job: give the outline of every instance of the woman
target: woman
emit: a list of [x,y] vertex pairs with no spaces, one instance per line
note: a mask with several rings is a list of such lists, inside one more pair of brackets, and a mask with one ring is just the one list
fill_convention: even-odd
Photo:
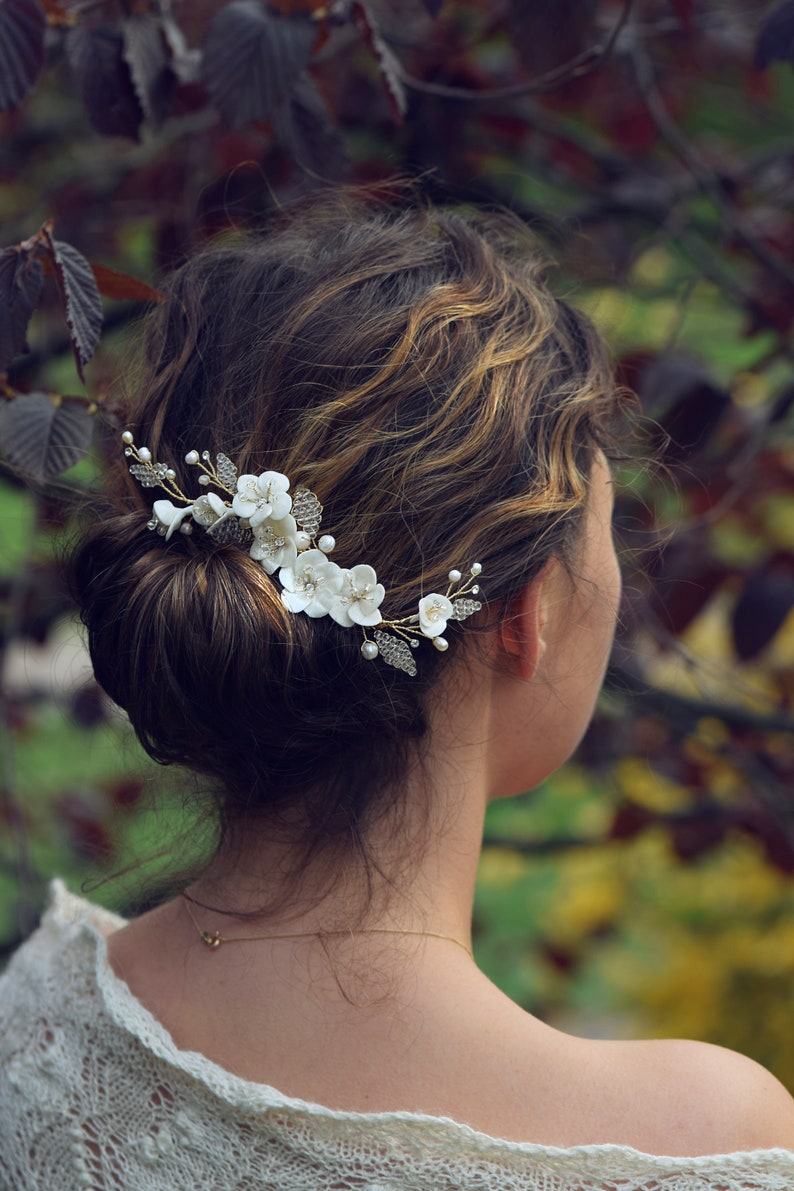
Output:
[[97,676],[155,759],[195,770],[218,807],[219,846],[177,898],[126,925],[61,892],[37,935],[19,952],[2,984],[2,1185],[24,1188],[537,1188],[781,1188],[794,1186],[794,1101],[763,1068],[723,1049],[687,1042],[595,1042],[562,1035],[510,1003],[472,963],[469,921],[486,803],[539,784],[569,756],[589,722],[609,651],[621,586],[610,530],[616,396],[603,348],[586,319],[546,292],[531,252],[511,221],[421,210],[394,212],[338,201],[295,214],[262,241],[204,253],[178,272],[149,328],[144,379],[122,440],[114,496],[82,544],[73,568]]

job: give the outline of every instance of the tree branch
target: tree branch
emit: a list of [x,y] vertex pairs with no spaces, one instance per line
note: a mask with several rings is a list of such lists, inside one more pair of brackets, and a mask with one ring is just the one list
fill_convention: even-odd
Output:
[[395,54],[394,67],[401,82],[412,90],[445,98],[482,102],[510,99],[532,94],[549,92],[576,78],[582,77],[594,71],[608,59],[631,13],[635,0],[624,0],[624,5],[604,44],[591,47],[533,81],[480,91],[421,80],[407,72]]
[[697,720],[706,717],[718,719],[730,729],[737,731],[755,731],[794,736],[794,717],[784,713],[762,714],[737,705],[726,704],[710,700],[694,699],[647,684],[639,675],[623,666],[610,666],[607,673],[605,687],[606,691],[617,696],[627,696],[644,704],[644,708],[658,713],[676,730],[689,733]]
[[742,214],[729,199],[719,178],[700,156],[670,116],[656,82],[652,64],[644,45],[636,41],[629,52],[639,93],[661,136],[697,182],[702,192],[711,199],[729,229],[763,265],[794,289],[794,273],[779,256],[769,250]]

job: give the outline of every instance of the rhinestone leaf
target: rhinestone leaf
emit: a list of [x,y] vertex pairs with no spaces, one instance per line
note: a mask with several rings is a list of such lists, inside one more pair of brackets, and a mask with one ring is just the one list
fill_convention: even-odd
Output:
[[167,465],[163,463],[142,464],[136,463],[129,466],[129,471],[143,487],[157,487],[166,477],[168,469]]
[[240,545],[250,535],[241,527],[240,520],[235,517],[230,517],[224,520],[215,523],[207,528],[207,533],[217,541],[226,544]]
[[380,655],[388,664],[414,677],[417,673],[417,668],[410,648],[405,642],[380,630],[375,630],[374,634],[375,640],[379,648]]
[[474,613],[481,610],[483,605],[480,601],[463,598],[453,601],[453,611],[448,619],[459,621],[464,620]]
[[227,455],[219,452],[216,457],[216,471],[219,479],[224,486],[229,489],[235,489],[238,476],[237,468]]
[[323,507],[313,492],[303,488],[297,488],[294,493],[291,514],[304,531],[312,537],[316,536],[321,522]]

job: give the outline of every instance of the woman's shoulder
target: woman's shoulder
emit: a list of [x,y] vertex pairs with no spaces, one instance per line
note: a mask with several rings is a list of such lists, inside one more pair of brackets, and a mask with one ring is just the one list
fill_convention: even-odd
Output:
[[46,1038],[53,1033],[47,1023],[51,1018],[74,1027],[82,1016],[94,1013],[97,996],[96,979],[96,941],[99,935],[120,925],[124,920],[69,893],[62,882],[55,880],[50,887],[49,902],[38,928],[14,953],[0,978],[0,1055],[7,1059],[11,1052],[22,1053],[35,1032],[43,1030]]
[[599,1087],[607,1082],[622,1090],[616,1099],[630,1101],[638,1127],[647,1136],[651,1152],[702,1154],[782,1148],[794,1151],[794,1098],[770,1072],[754,1060],[723,1047],[703,1042],[676,1039],[623,1042],[581,1042],[591,1061],[600,1066]]

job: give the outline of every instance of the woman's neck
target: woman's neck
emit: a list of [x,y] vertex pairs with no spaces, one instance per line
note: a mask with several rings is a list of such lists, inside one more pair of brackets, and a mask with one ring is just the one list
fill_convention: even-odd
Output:
[[332,932],[381,929],[430,932],[450,936],[469,946],[473,898],[487,799],[487,749],[482,746],[482,718],[474,698],[465,724],[434,729],[432,756],[414,767],[394,804],[400,810],[383,816],[366,838],[370,863],[357,855],[329,852],[304,868],[297,850],[265,833],[249,829],[233,838],[188,891],[195,899],[224,913],[200,922],[203,928],[220,931],[226,938],[259,929],[264,933]]

